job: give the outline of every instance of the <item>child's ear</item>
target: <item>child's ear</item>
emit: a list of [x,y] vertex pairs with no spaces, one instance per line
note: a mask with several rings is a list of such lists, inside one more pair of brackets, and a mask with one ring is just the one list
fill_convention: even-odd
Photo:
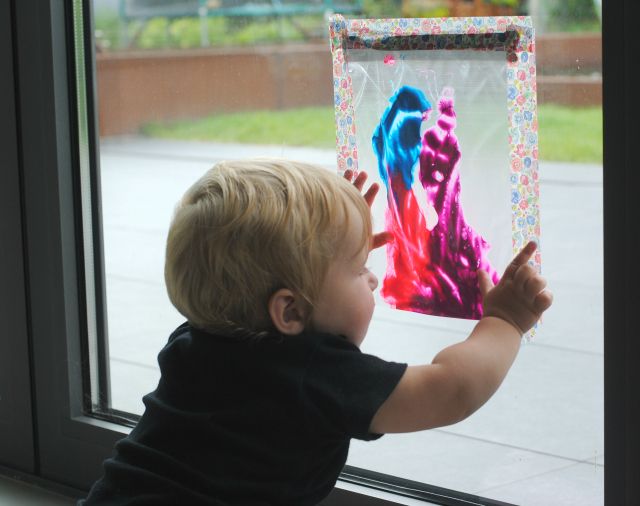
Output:
[[305,324],[305,311],[300,299],[293,291],[283,288],[276,291],[270,298],[268,304],[268,309],[272,322],[279,332],[285,335],[295,335],[300,333],[304,330]]

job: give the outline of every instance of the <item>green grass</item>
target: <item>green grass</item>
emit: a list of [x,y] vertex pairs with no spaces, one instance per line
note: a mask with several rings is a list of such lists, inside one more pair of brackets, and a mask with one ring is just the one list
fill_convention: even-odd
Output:
[[293,110],[277,111],[258,111],[223,114],[195,120],[177,122],[169,124],[150,124],[143,127],[143,134],[151,136],[171,139],[282,145],[320,147],[329,148],[335,146],[334,110],[330,107],[310,107]]
[[538,114],[539,128],[539,155],[541,159],[546,160],[574,162],[602,163],[603,155],[603,146],[602,111],[601,107],[577,108],[571,108],[552,105],[539,106]]
[[[148,136],[172,139],[261,144],[267,144],[331,148],[335,146],[334,110],[330,107],[311,107],[293,110],[281,111],[260,111],[225,114],[195,120],[183,121],[167,124],[154,123],[143,127],[142,132]],[[584,108],[579,109],[549,105],[539,106],[539,154],[541,159],[557,161],[602,163],[602,111],[600,107]]]

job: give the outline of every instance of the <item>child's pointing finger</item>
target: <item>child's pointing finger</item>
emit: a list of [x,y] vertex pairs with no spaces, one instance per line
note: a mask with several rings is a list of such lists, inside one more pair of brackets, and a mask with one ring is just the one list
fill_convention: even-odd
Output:
[[537,248],[537,244],[533,241],[529,241],[525,246],[514,258],[507,268],[506,268],[504,273],[503,278],[510,279],[514,278],[514,277],[521,266],[526,264],[533,254]]

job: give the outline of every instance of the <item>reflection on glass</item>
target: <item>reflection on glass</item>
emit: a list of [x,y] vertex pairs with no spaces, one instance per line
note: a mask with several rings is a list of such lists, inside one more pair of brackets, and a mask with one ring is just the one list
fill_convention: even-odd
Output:
[[[174,205],[190,184],[219,159],[271,155],[310,160],[336,170],[331,61],[323,13],[305,12],[283,17],[200,15],[174,17],[167,9],[172,2],[145,2],[157,11],[143,20],[121,10],[127,2],[94,0],[98,109],[112,408],[136,414],[142,413],[141,395],[155,388],[158,378],[156,356],[170,333],[183,320],[167,299],[163,276],[164,244]],[[542,267],[556,298],[533,342],[525,345],[502,388],[476,415],[454,426],[415,434],[389,435],[374,443],[353,443],[348,464],[404,478],[519,504],[598,505],[603,504],[602,241],[601,105],[598,100],[600,35],[597,17],[582,16],[588,31],[567,36],[543,32],[561,9],[559,1],[534,17],[537,32]],[[380,303],[362,350],[392,360],[426,364],[442,347],[465,338],[473,323],[392,310]],[[379,2],[364,3],[361,16],[401,15],[400,11],[383,11]],[[383,266],[383,250],[372,254],[371,266]],[[383,214],[374,215],[377,228],[383,227]],[[575,74],[591,80],[575,86]],[[446,2],[431,2],[434,9],[446,9]],[[369,173],[376,170],[376,160],[367,160]],[[488,119],[486,132],[493,132],[494,121]],[[577,104],[576,97],[594,101]],[[501,152],[487,154],[501,160]],[[419,3],[402,2],[412,8]]]

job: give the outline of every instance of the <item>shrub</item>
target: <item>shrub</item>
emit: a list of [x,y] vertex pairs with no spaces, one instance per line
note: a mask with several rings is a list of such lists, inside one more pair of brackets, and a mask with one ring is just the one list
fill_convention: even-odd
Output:
[[[138,38],[137,43],[138,47],[145,49],[152,49],[168,47],[169,45],[169,40],[168,36],[169,32],[169,20],[164,17],[159,17],[151,19],[147,22]],[[131,28],[135,28],[136,22],[130,26],[129,36],[131,36]]]
[[363,0],[363,12],[365,17],[370,18],[394,18],[401,17],[402,9],[402,0]]
[[550,16],[549,21],[549,29],[560,31],[597,31],[601,30],[599,17],[593,0],[556,0],[549,11]]

